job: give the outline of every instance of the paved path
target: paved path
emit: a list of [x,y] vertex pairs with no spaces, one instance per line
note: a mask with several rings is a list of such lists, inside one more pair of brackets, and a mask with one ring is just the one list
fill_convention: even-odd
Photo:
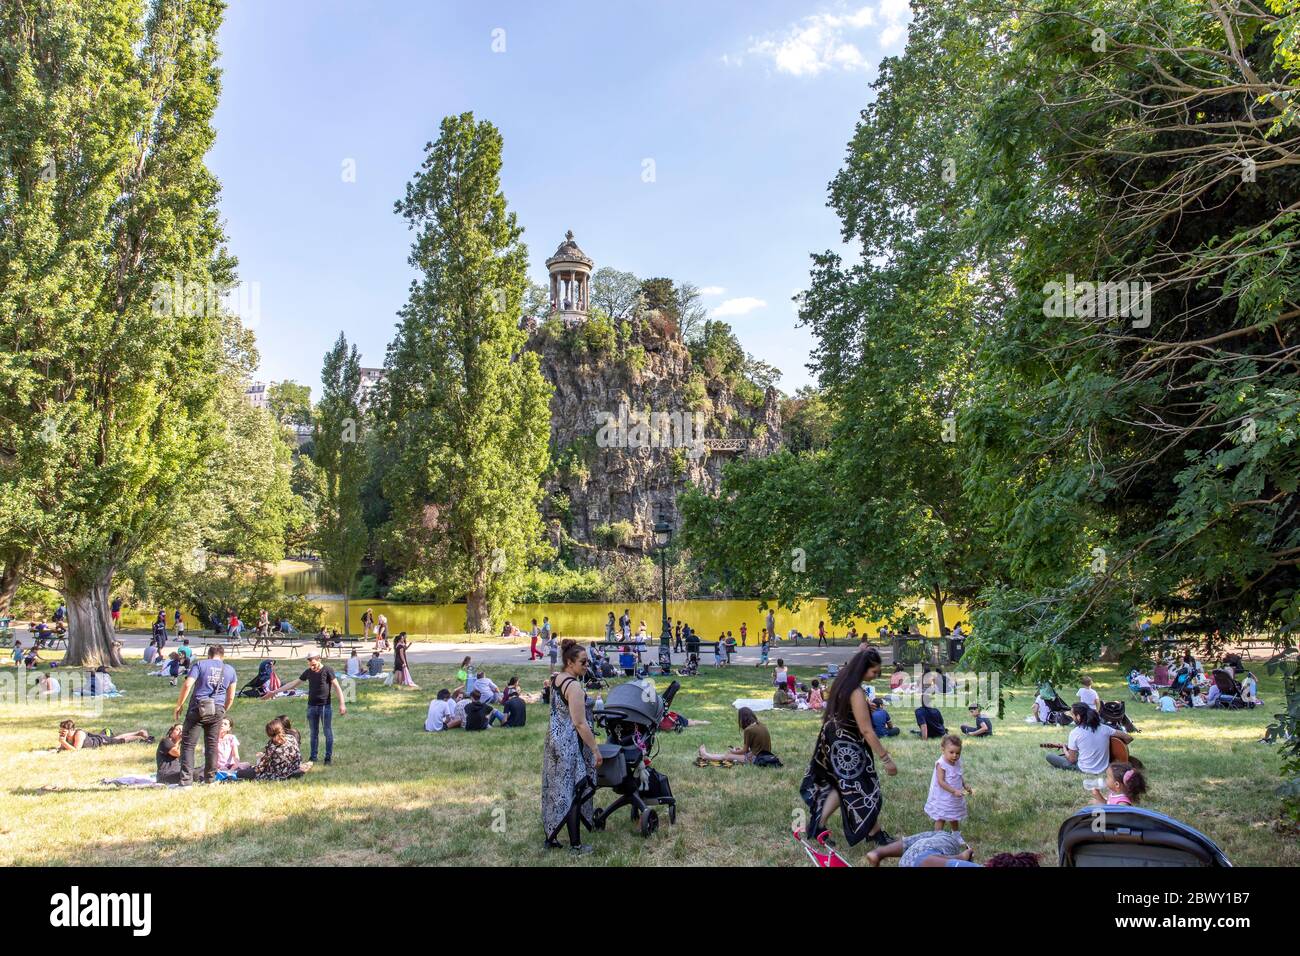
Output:
[[[488,642],[437,643],[416,641],[412,645],[407,657],[413,664],[457,664],[468,654],[478,663],[498,665],[528,665],[528,643]],[[843,663],[857,650],[856,646],[819,647],[802,643],[797,647],[787,641],[769,651],[769,665],[774,666],[778,658],[784,659],[789,665],[801,667],[823,667],[832,662]],[[150,636],[144,632],[123,632],[121,638],[125,658],[139,661]],[[755,666],[760,658],[760,649],[752,647],[737,647],[732,659],[733,666]],[[290,649],[273,646],[271,656],[277,659],[295,659]],[[230,655],[231,662],[260,659],[246,646],[238,656]],[[307,637],[297,652],[297,659],[303,659],[314,646],[313,638]],[[363,642],[357,645],[358,656],[369,657],[374,642]],[[701,653],[701,665],[706,668],[712,667],[712,651]],[[204,653],[202,642],[192,639],[196,655],[202,657]],[[647,646],[646,656],[651,659],[657,655],[657,644]],[[882,648],[882,656],[887,664],[891,657],[890,648]],[[684,662],[684,654],[674,654],[674,664]],[[533,661],[533,666],[549,666],[549,660]],[[168,639],[167,650],[175,649],[176,641]],[[391,666],[392,651],[384,655]]]

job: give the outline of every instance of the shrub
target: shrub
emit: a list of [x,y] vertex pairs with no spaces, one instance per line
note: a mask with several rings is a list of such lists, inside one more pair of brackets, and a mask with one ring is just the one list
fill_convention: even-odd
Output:
[[626,520],[622,520],[611,523],[601,524],[594,530],[594,536],[597,542],[606,547],[625,547],[635,538],[636,531],[631,522]]

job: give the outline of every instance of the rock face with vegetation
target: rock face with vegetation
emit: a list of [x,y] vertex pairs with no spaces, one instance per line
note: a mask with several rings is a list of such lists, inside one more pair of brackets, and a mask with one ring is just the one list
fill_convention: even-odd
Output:
[[[555,387],[551,402],[551,469],[547,475],[542,509],[549,539],[569,566],[602,564],[615,555],[643,555],[653,550],[653,526],[661,511],[677,526],[676,496],[689,486],[715,491],[725,462],[740,457],[763,457],[776,451],[782,443],[779,393],[772,387],[763,388],[745,374],[745,355],[726,325],[709,322],[689,347],[680,340],[672,323],[651,310],[644,318],[614,321],[595,309],[586,323],[568,328],[554,318],[533,327],[526,346],[540,356],[542,374]],[[725,450],[715,447],[718,439],[730,439]]]

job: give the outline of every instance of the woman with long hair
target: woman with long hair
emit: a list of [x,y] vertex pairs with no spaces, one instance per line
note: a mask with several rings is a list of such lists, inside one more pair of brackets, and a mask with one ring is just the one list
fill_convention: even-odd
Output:
[[415,690],[419,690],[419,686],[414,683],[410,673],[407,656],[409,645],[409,640],[405,631],[398,633],[394,646],[395,659],[392,686],[409,688]]
[[898,772],[894,762],[875,734],[870,716],[870,707],[862,684],[879,676],[882,662],[877,650],[869,648],[858,651],[839,672],[830,688],[823,720],[809,768],[801,786],[801,794],[810,811],[809,834],[816,836],[823,832],[830,816],[839,808],[845,839],[851,847],[867,838],[880,845],[890,844],[893,840],[882,828],[880,818],[883,805],[883,796],[877,776],[875,758],[881,759],[886,774],[893,776]]
[[588,651],[573,639],[565,639],[561,646],[562,668],[548,679],[550,718],[544,752],[541,801],[546,848],[559,848],[558,836],[561,829],[566,828],[571,852],[578,854],[590,853],[592,848],[581,843],[581,824],[592,824],[595,770],[602,762],[597,742],[586,718],[586,697],[583,681],[588,664]]

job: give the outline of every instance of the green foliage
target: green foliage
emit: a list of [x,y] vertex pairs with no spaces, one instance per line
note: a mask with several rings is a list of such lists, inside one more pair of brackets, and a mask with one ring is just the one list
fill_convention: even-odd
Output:
[[284,425],[300,425],[304,426],[312,424],[312,406],[310,398],[310,387],[290,380],[271,384],[267,390],[267,408],[274,420]]
[[596,269],[591,278],[591,305],[600,309],[613,320],[626,326],[626,320],[631,318],[636,314],[642,282],[635,275],[608,267]]
[[708,393],[707,383],[703,374],[693,370],[682,390],[682,400],[688,410],[695,412],[711,413],[713,409]]
[[636,536],[635,526],[628,520],[620,520],[610,523],[599,524],[594,530],[593,535],[597,543],[605,547],[614,548],[628,546]]
[[147,591],[137,593],[137,597],[146,605],[175,606],[187,609],[197,616],[200,626],[206,628],[214,611],[221,620],[228,610],[234,610],[244,622],[255,621],[261,609],[267,610],[271,620],[288,619],[298,631],[309,634],[320,630],[323,611],[301,595],[285,595],[275,577],[262,571],[256,566],[230,562],[219,562],[202,569],[176,573]]
[[424,162],[395,207],[416,234],[409,260],[419,271],[388,354],[386,384],[376,405],[380,434],[393,455],[382,485],[392,509],[386,532],[389,554],[408,572],[415,568],[466,597],[468,631],[488,632],[512,600],[525,568],[547,554],[538,507],[549,457],[550,387],[541,374],[538,354],[523,348],[525,336],[516,323],[526,286],[527,251],[514,215],[508,211],[500,185],[502,140],[496,128],[467,114],[443,119],[439,139],[426,147]]
[[634,375],[640,375],[648,366],[648,353],[643,346],[637,344],[628,346],[624,355],[624,361],[629,371]]
[[354,344],[350,348],[342,332],[333,348],[325,355],[322,371],[322,395],[317,414],[314,444],[314,460],[321,482],[316,522],[315,545],[323,560],[328,581],[344,596],[344,629],[347,634],[347,605],[369,543],[369,534],[365,523],[361,496],[369,460],[363,445],[363,415],[360,405],[361,362]]
[[4,361],[0,363],[0,548],[17,539],[42,542],[31,558],[38,571],[60,580],[70,611],[69,664],[118,664],[108,613],[108,594],[115,571],[164,539],[223,427],[213,412],[223,378],[240,376],[249,339],[219,305],[218,292],[233,285],[235,262],[226,254],[217,201],[220,186],[203,161],[215,138],[212,122],[221,81],[215,62],[224,2],[105,0],[94,3],[0,4],[0,328],[4,329]]
[[518,603],[550,603],[570,601],[591,601],[604,599],[609,591],[610,586],[604,574],[596,568],[571,569],[559,564],[549,569],[530,568],[525,574],[516,599]]

